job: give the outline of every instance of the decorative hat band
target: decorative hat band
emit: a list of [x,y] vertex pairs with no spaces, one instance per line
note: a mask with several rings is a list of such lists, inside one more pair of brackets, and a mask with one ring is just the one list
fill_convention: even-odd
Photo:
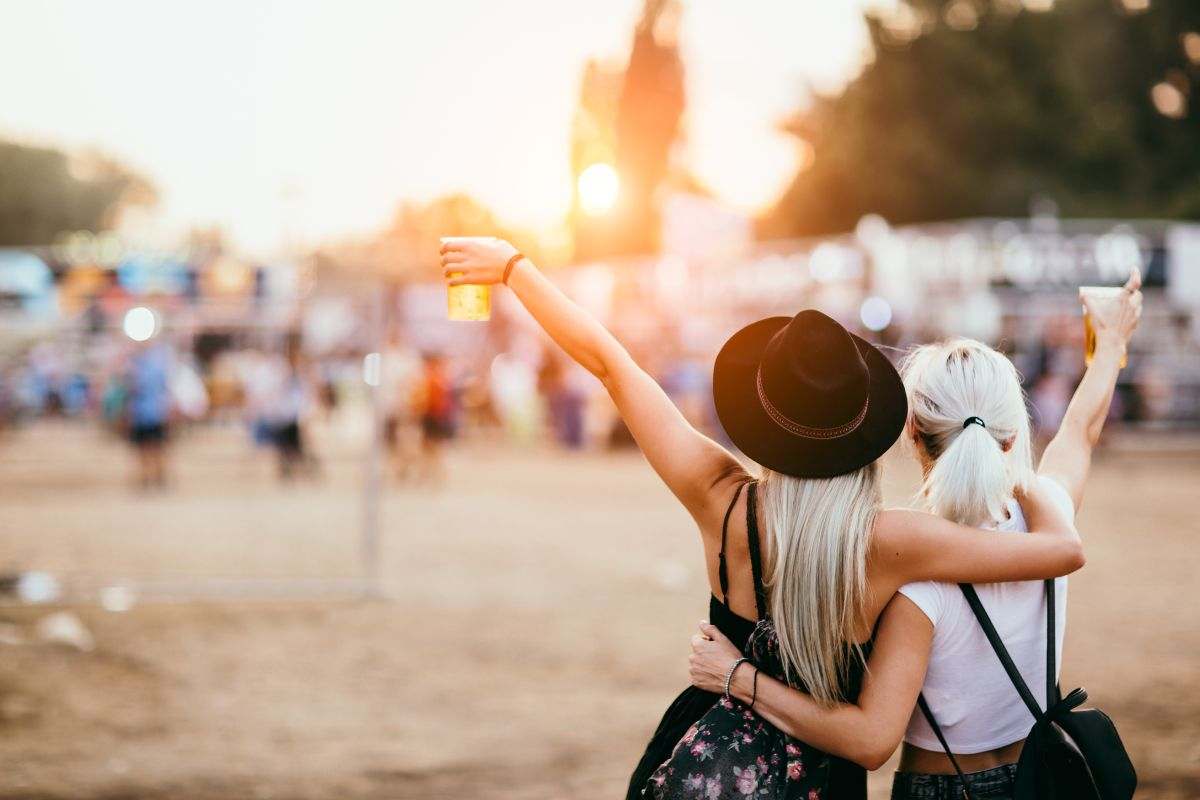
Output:
[[850,434],[860,426],[865,418],[869,407],[869,394],[857,415],[847,423],[833,427],[820,427],[806,426],[791,419],[774,406],[765,393],[762,378],[761,365],[756,374],[757,395],[764,409],[775,424],[793,435],[811,439],[836,439]]

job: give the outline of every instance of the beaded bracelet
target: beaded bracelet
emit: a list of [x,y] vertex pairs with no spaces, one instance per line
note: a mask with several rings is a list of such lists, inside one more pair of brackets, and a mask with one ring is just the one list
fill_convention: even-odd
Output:
[[724,699],[730,699],[730,685],[735,671],[740,664],[748,661],[749,659],[745,657],[741,657],[734,661],[727,674],[724,686]]

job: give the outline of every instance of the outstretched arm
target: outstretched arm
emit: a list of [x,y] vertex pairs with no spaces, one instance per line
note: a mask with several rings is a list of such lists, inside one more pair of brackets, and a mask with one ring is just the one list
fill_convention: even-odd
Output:
[[1080,295],[1095,328],[1096,346],[1094,356],[1074,394],[1058,431],[1044,452],[1038,473],[1053,478],[1067,489],[1077,510],[1080,505],[1083,489],[1090,467],[1092,451],[1098,441],[1106,418],[1128,342],[1140,319],[1142,301],[1140,272],[1135,269],[1125,286],[1119,301],[1110,308],[1099,308],[1087,295]]
[[[710,491],[718,482],[743,475],[741,465],[729,452],[694,428],[651,376],[639,367],[619,341],[596,319],[561,292],[528,258],[521,258],[513,267],[507,284],[536,321],[567,354],[602,382],[649,463],[704,529],[713,518],[719,516],[729,498]],[[518,251],[503,239],[450,239],[442,247],[442,264],[449,285],[501,283],[506,265]]]
[[[755,691],[755,666],[748,664],[739,665],[730,684],[730,694],[747,705],[753,701],[754,711],[785,733],[832,754],[851,760],[870,770],[878,769],[890,756],[902,738],[924,680],[934,628],[923,612],[905,596],[897,593],[883,612],[858,702],[823,706],[806,694],[762,673],[758,674]],[[704,624],[694,640],[689,672],[694,686],[718,693],[724,691],[724,677],[740,652],[713,626]]]

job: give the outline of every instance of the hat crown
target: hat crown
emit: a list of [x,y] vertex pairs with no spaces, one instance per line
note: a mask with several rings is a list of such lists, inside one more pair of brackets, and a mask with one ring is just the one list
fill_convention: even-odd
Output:
[[869,396],[870,372],[851,334],[837,322],[819,311],[808,309],[801,312],[773,336],[763,353],[759,368],[763,393],[775,408],[793,422],[812,427],[832,427],[846,424],[860,415]]

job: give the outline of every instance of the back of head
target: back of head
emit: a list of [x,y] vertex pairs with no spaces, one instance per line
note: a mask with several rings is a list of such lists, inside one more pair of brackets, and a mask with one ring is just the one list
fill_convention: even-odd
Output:
[[814,699],[827,705],[843,700],[843,680],[853,658],[862,656],[846,644],[855,640],[866,593],[866,562],[872,528],[881,500],[878,465],[874,462],[855,471],[829,478],[799,478],[766,469],[760,485],[761,513],[768,533],[767,578],[770,611],[779,641],[781,658],[789,682],[803,686]]
[[925,508],[933,513],[964,524],[979,525],[1004,519],[1006,502],[1033,477],[1028,414],[1016,369],[1006,357],[976,340],[956,339],[917,348],[904,360],[901,370],[909,400],[910,423],[920,444],[931,461],[920,495]]

